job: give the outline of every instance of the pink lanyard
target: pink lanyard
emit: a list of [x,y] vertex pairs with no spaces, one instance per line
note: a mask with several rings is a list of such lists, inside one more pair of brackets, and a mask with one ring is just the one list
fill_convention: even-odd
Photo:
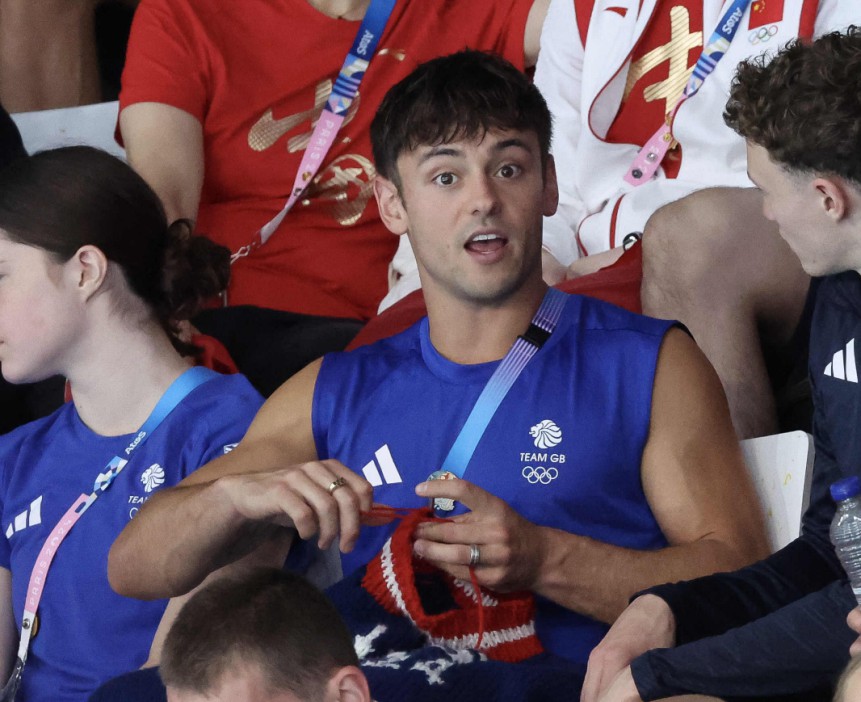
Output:
[[740,26],[743,15],[751,0],[735,0],[722,17],[697,62],[682,95],[668,114],[666,120],[641,149],[624,177],[624,181],[636,187],[652,179],[673,142],[672,123],[679,108],[685,101],[697,93],[707,77],[711,74],[728,49]]
[[91,495],[81,494],[74,502],[55,526],[43,545],[32,570],[26,594],[17,659],[12,675],[0,693],[0,702],[13,700],[19,685],[27,658],[30,642],[34,634],[37,612],[50,566],[62,542],[83,514],[110,486],[126,465],[130,457],[192,390],[218,374],[205,367],[195,367],[187,370],[170,385],[138,432],[123,452],[125,459],[115,455],[95,480]]
[[288,199],[280,212],[257,232],[251,242],[243,246],[231,255],[231,264],[248,255],[266,243],[313,180],[320,168],[323,160],[331,148],[343,123],[347,113],[356,96],[376,47],[394,8],[395,0],[372,0],[323,110],[311,136],[309,144],[304,153]]

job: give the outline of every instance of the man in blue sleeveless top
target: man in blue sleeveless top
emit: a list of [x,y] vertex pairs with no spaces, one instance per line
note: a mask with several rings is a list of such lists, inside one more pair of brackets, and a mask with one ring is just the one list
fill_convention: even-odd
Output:
[[[457,578],[468,578],[471,564],[480,585],[502,592],[528,590],[537,596],[536,632],[547,651],[582,663],[635,591],[654,584],[740,566],[766,553],[762,522],[716,375],[688,335],[672,323],[644,318],[587,298],[549,294],[541,276],[542,218],[557,207],[556,179],[549,151],[550,116],[538,90],[502,59],[470,51],[425,63],[388,93],[371,130],[379,176],[374,188],[384,222],[394,234],[407,234],[417,255],[429,316],[399,336],[350,353],[328,355],[287,382],[270,398],[237,450],[199,470],[183,486],[151,499],[115,544],[109,565],[112,584],[121,593],[141,598],[190,591],[214,570],[267,543],[272,562],[281,563],[295,534],[325,547],[339,538],[345,574],[368,563],[395,527],[361,527],[374,502],[401,508],[426,506],[430,497],[458,503],[451,521],[421,526],[413,552]],[[487,428],[466,435],[470,448],[449,466],[446,457],[489,380],[520,334],[527,338],[516,348],[537,347],[496,409],[478,406]],[[560,315],[551,333],[539,318],[529,323],[549,305]],[[462,479],[427,481],[443,464]]]

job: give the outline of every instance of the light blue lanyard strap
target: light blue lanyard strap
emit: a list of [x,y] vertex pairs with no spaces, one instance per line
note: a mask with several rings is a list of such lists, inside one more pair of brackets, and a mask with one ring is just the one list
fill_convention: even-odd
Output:
[[[231,255],[231,264],[249,255],[269,240],[278,229],[288,213],[313,181],[336,139],[354,100],[382,34],[396,4],[396,0],[371,0],[350,51],[347,55],[322,112],[314,128],[300,163],[289,197],[280,211],[256,232],[251,242],[241,247]],[[228,303],[226,291],[221,295],[225,307]]]
[[97,496],[107,490],[111,484],[127,463],[132,453],[143,444],[169,414],[196,388],[219,374],[206,367],[192,367],[181,374],[169,387],[162,396],[138,432],[123,452],[123,456],[114,456],[107,465],[104,471],[97,476],[93,486],[93,492],[81,512],[85,511],[95,500]]
[[695,94],[700,88],[707,77],[713,72],[717,65],[728,49],[740,26],[744,14],[751,0],[735,0],[721,18],[719,23],[706,44],[694,68],[683,95],[688,98]]
[[346,114],[357,93],[371,58],[374,54],[378,43],[396,3],[396,0],[372,0],[366,12],[352,46],[346,57],[333,87],[325,108],[337,115]]
[[518,337],[483,389],[465,423],[443,463],[442,469],[462,478],[478,443],[502,401],[529,361],[537,352],[556,327],[568,295],[551,287],[547,292],[526,334]]

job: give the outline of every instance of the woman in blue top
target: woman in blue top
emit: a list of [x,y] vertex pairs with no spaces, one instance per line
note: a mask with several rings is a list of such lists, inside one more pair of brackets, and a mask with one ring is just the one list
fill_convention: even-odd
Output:
[[[229,271],[228,252],[191,233],[187,221],[168,226],[159,198],[129,166],[102,152],[83,146],[44,152],[17,162],[0,173],[0,372],[11,383],[28,383],[61,374],[70,381],[73,400],[53,414],[0,437],[0,667],[8,677],[14,666],[30,578],[44,543],[75,500],[94,491],[94,483],[128,461],[107,489],[83,514],[59,546],[44,583],[17,702],[85,700],[102,681],[146,662],[167,601],[141,602],[113,594],[106,578],[107,552],[113,540],[151,494],[176,483],[205,462],[231,449],[241,438],[262,400],[243,377],[189,374],[188,345],[177,339],[176,322],[197,313],[201,303],[224,287]],[[144,426],[156,406],[175,405],[154,430]],[[153,539],[170,539],[170,534],[153,534]]]

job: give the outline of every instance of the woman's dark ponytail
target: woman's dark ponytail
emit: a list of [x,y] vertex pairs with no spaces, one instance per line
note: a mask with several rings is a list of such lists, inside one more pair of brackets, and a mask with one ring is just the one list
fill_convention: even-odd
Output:
[[226,287],[229,276],[229,250],[193,233],[190,220],[179,220],[168,226],[162,204],[152,189],[130,166],[107,153],[91,147],[76,146],[41,152],[13,163],[0,174],[0,228],[11,240],[46,250],[64,263],[84,245],[94,245],[121,268],[132,291],[145,302],[180,352],[187,353],[195,349],[177,338],[177,321],[191,319],[207,301]]

